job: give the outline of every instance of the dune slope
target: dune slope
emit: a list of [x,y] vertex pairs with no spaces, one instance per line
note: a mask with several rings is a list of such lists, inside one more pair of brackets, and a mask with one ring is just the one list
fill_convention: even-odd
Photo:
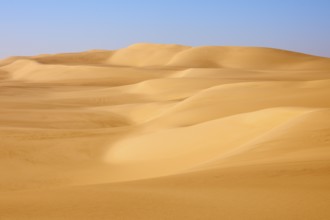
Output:
[[32,57],[13,57],[0,61],[0,220],[76,219],[330,219],[328,208],[330,201],[330,98],[330,59],[270,48],[244,47],[193,47],[178,45],[163,45],[142,43],[115,51],[95,50],[79,53],[41,55]]

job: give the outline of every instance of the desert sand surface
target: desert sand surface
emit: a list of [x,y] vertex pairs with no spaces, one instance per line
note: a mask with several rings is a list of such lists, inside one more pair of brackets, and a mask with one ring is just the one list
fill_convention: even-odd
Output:
[[12,57],[0,61],[0,220],[7,220],[110,219],[127,220],[143,219],[158,220],[188,219],[235,220],[309,219],[325,220],[330,218],[330,59],[270,48],[210,46],[198,47],[141,43],[117,51],[93,50],[85,52],[27,57]]

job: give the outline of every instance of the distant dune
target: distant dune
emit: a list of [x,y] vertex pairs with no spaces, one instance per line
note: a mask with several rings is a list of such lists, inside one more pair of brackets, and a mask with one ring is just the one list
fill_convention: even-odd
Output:
[[82,219],[169,219],[275,219],[330,219],[330,59],[272,48],[211,46],[198,47],[141,43],[117,51],[95,50],[78,53],[55,54],[26,57],[12,57],[0,61],[0,218],[7,220]]

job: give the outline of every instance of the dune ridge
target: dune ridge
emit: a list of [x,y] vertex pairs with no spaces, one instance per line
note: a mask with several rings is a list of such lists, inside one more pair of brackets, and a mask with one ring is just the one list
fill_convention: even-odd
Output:
[[[71,53],[52,55],[41,55],[33,57],[15,57],[9,58],[0,62],[0,66],[22,59],[30,59],[43,64],[62,64],[105,65],[127,66],[138,67],[150,67],[159,66],[193,68],[235,68],[262,69],[266,68],[293,69],[306,69],[311,68],[315,70],[315,68],[325,69],[329,68],[328,58],[319,57],[295,52],[271,48],[255,47],[248,47],[210,46],[191,47],[179,45],[171,45],[155,44],[139,43],[117,51],[95,50],[88,51],[81,53]],[[261,58],[263,62],[260,62]]]
[[117,50],[94,50],[78,53],[50,54],[27,57],[13,57],[0,61],[0,219],[192,219],[329,219],[330,187],[330,59],[278,49],[253,47],[206,46],[200,47],[141,43]]

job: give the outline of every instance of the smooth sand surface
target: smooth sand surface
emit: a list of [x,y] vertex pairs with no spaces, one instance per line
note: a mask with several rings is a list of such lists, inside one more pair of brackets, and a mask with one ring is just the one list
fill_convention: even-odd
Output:
[[176,45],[137,44],[117,51],[95,50],[85,52],[27,57],[13,57],[0,61],[0,220],[111,219],[125,220],[144,219],[148,220],[199,219],[270,220],[274,219],[321,220],[330,219],[330,59],[276,49],[251,47],[192,47]]

